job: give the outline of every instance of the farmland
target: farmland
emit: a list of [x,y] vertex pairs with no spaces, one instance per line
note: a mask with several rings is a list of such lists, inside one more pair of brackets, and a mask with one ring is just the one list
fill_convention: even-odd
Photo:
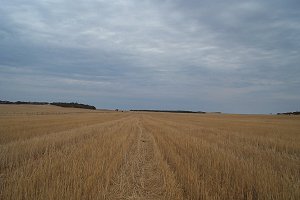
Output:
[[51,106],[13,105],[0,105],[0,199],[300,199],[300,116],[204,114],[121,112],[89,110]]

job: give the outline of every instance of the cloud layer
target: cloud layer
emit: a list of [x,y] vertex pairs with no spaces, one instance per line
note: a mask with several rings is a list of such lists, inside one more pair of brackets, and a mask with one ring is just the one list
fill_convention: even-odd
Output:
[[244,2],[235,0],[221,1],[146,0],[142,1],[132,0],[119,0],[115,1],[101,0],[34,0],[26,1],[18,0],[10,1],[1,2],[0,13],[0,91],[2,99],[15,100],[76,101],[93,104],[99,107],[133,109],[183,109],[246,113],[264,113],[300,110],[300,55],[300,3],[296,0],[281,1],[277,0],[256,0]]

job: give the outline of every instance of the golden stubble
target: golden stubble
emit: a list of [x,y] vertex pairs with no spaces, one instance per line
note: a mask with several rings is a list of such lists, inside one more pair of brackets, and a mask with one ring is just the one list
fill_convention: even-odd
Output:
[[182,114],[91,111],[79,109],[69,109],[52,106],[10,106],[0,107],[0,199],[300,199],[300,117],[294,116],[193,114]]

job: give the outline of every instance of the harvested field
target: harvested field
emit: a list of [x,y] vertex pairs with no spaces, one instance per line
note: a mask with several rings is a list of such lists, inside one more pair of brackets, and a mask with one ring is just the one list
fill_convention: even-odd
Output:
[[205,114],[145,113],[139,112],[123,112],[91,111],[82,109],[62,108],[53,106],[7,105],[0,105],[0,199],[300,199],[300,116],[245,115]]

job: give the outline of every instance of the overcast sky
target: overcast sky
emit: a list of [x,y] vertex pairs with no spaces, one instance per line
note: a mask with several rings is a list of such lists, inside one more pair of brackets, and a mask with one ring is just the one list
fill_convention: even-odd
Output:
[[99,108],[144,109],[178,109],[227,112],[232,113],[270,113],[300,110],[300,0],[250,0],[246,1],[230,0],[60,0],[1,0],[0,11],[0,100],[47,101],[75,101],[94,105]]

